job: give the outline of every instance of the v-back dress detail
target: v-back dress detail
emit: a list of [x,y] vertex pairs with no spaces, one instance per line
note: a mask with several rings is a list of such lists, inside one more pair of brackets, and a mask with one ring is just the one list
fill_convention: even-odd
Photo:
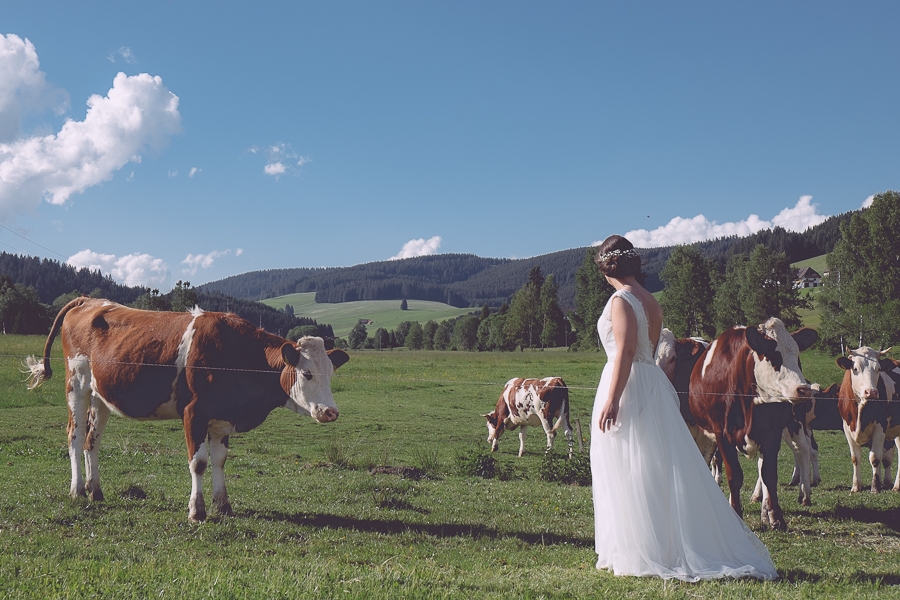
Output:
[[[681,416],[676,392],[662,370],[654,364],[646,314],[639,299],[628,290],[618,290],[608,302],[598,322],[598,332],[608,358],[597,390],[591,423],[591,443],[590,450],[595,518],[595,544],[598,557],[597,568],[610,570],[617,575],[652,576],[690,581],[726,577],[777,578],[777,572],[766,548],[731,507],[707,468]],[[625,299],[634,311],[637,323],[637,347],[630,374],[621,397],[616,426],[604,433],[599,428],[598,418],[608,398],[613,368],[618,352],[612,329],[611,306],[615,297]]]

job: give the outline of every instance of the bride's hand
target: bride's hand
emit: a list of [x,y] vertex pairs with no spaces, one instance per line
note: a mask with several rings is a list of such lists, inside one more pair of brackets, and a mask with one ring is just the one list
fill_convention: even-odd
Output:
[[602,432],[605,432],[612,429],[615,425],[617,420],[618,408],[617,403],[608,403],[604,408],[601,413],[599,421],[599,427]]

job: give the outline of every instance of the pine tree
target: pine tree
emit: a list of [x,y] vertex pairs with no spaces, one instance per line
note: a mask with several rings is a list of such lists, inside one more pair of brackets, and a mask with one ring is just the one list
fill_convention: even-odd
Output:
[[660,273],[660,278],[666,283],[665,292],[661,301],[665,324],[677,337],[700,336],[710,338],[714,336],[716,331],[713,310],[713,301],[715,290],[711,273],[714,268],[711,262],[705,259],[695,246],[677,246],[673,250],[666,265]]
[[614,290],[602,274],[594,261],[597,251],[596,246],[587,249],[581,265],[575,273],[575,309],[570,315],[570,319],[573,323],[574,332],[577,336],[577,347],[586,350],[599,350],[600,343],[597,331],[597,323],[605,305]]
[[540,337],[541,347],[557,347],[563,343],[564,329],[564,315],[559,305],[558,290],[554,275],[550,274],[546,279],[541,289],[540,300],[542,324]]
[[828,343],[843,348],[864,345],[883,348],[900,341],[900,238],[897,234],[900,229],[900,192],[890,191],[875,196],[871,206],[841,225],[841,238],[827,258],[829,273],[823,280],[823,288],[817,302],[822,312],[821,335]]

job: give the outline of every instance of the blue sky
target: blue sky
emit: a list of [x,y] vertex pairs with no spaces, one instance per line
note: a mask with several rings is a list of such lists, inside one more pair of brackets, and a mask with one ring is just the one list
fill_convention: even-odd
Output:
[[641,246],[681,243],[778,225],[800,230],[831,215],[859,208],[873,194],[900,186],[900,47],[895,43],[900,7],[896,2],[316,2],[33,2],[4,5],[0,23],[0,249],[99,268],[124,283],[169,289],[181,278],[196,285],[251,270],[349,265],[428,253],[471,253],[487,257],[522,258],[595,243],[613,233],[625,233]]

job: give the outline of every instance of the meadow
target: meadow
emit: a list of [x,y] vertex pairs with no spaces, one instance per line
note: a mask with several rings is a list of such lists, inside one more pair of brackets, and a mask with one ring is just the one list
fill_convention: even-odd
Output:
[[[100,453],[105,502],[70,498],[62,369],[39,390],[27,391],[18,368],[23,355],[42,352],[43,337],[0,336],[0,587],[3,598],[733,598],[900,597],[900,493],[850,493],[850,456],[842,432],[818,432],[823,483],[813,490],[813,507],[796,504],[796,490],[782,483],[778,491],[790,525],[787,533],[761,529],[758,504],[749,504],[750,483],[744,489],[745,520],[769,548],[781,576],[776,582],[722,580],[693,584],[638,578],[618,578],[594,568],[591,487],[548,482],[542,476],[544,434],[530,429],[525,457],[517,458],[518,438],[507,433],[496,454],[488,454],[483,414],[491,410],[506,379],[520,375],[560,375],[570,386],[572,417],[581,420],[586,442],[593,394],[604,360],[601,353],[541,352],[496,353],[353,351],[332,382],[341,417],[332,424],[320,424],[285,410],[276,410],[260,428],[232,438],[226,476],[235,517],[212,516],[200,525],[186,521],[190,481],[180,421],[138,422],[112,417]],[[825,384],[841,376],[831,357],[807,351],[802,358],[808,376]],[[496,460],[499,477],[487,479],[461,471],[472,458]],[[792,454],[785,448],[780,455],[780,481],[789,480]],[[754,480],[755,462],[743,461],[748,483]],[[565,444],[559,438],[555,450],[560,465]],[[58,340],[52,356],[61,359]]]
[[374,321],[368,327],[370,337],[378,327],[389,331],[394,330],[403,321],[417,321],[423,324],[430,320],[438,322],[481,310],[478,308],[457,308],[443,303],[418,300],[408,300],[408,310],[400,310],[400,300],[373,300],[339,303],[315,303],[315,292],[286,295],[259,301],[263,304],[282,310],[287,303],[294,308],[296,316],[312,318],[321,324],[331,324],[336,336],[346,338],[359,320],[364,318]]

